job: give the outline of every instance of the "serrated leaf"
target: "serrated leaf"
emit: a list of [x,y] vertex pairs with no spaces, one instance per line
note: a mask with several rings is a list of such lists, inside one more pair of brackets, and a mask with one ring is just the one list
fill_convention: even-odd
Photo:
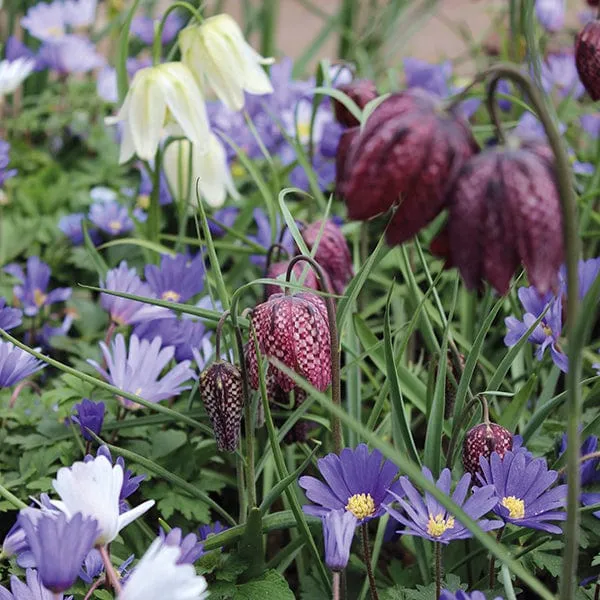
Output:
[[288,584],[281,574],[274,570],[270,570],[265,573],[263,577],[238,586],[232,600],[294,600],[294,595]]

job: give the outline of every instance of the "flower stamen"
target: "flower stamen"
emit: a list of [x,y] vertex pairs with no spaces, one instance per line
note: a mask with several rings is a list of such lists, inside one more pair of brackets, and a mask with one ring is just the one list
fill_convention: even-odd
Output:
[[172,290],[165,290],[162,295],[162,299],[166,301],[179,302],[180,298],[180,294]]
[[433,515],[429,514],[429,521],[427,527],[427,533],[433,537],[438,538],[442,536],[448,529],[453,529],[455,525],[455,521],[454,517],[450,516],[446,519],[444,519],[444,514],[440,513],[434,517]]
[[513,519],[522,519],[525,514],[525,508],[524,501],[514,496],[510,496],[502,498],[501,505],[509,510],[509,517]]
[[354,514],[357,519],[361,520],[373,515],[375,511],[375,504],[372,497],[369,493],[355,494],[349,498],[346,506],[346,510]]

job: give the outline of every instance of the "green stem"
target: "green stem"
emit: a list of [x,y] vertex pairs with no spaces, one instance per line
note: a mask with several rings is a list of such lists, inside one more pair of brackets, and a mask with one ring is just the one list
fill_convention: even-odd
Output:
[[154,167],[150,172],[153,187],[150,197],[150,204],[147,223],[148,223],[148,239],[153,242],[159,243],[160,229],[160,179],[161,157],[161,150],[158,148],[155,156]]
[[439,600],[441,595],[442,568],[442,556],[441,543],[435,541],[434,545],[435,563],[435,572],[436,600]]
[[352,58],[352,43],[351,32],[354,32],[355,28],[355,22],[357,14],[357,10],[359,3],[355,0],[343,0],[338,18],[340,26],[340,37],[338,54],[338,58],[349,60]]
[[367,524],[363,522],[361,525],[361,534],[363,549],[363,556],[367,572],[370,588],[371,600],[378,600],[378,593],[371,563],[371,554],[369,544],[369,537]]
[[153,44],[153,64],[155,65],[161,63],[162,35],[167,18],[171,12],[179,8],[187,10],[198,23],[202,23],[203,19],[202,15],[198,9],[189,3],[184,1],[177,1],[172,3],[164,13],[159,23],[155,28]]
[[15,508],[20,509],[27,508],[27,504],[23,502],[2,485],[0,485],[0,496],[12,504]]
[[277,28],[278,6],[279,0],[264,0],[262,4],[262,15],[263,15],[261,27],[262,32],[261,47],[261,52],[262,56],[267,57],[275,56],[276,53],[275,40]]

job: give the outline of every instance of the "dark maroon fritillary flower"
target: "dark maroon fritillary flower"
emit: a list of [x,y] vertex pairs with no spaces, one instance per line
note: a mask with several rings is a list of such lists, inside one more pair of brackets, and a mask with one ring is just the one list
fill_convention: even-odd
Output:
[[[306,273],[301,284],[305,287],[314,290],[319,290],[319,284],[318,279],[313,270],[306,262],[299,261],[293,266],[292,270],[295,280],[298,282],[306,270]],[[286,275],[290,260],[270,264],[266,274],[267,278],[275,279],[281,275]],[[283,288],[274,284],[267,284],[265,288],[266,297],[285,292]]]
[[600,99],[600,20],[596,19],[587,23],[579,33],[576,39],[575,46],[575,60],[580,79],[590,96],[595,101]]
[[508,291],[510,280],[521,261],[525,266],[530,281],[542,295],[557,285],[559,269],[563,261],[562,215],[553,164],[548,148],[539,144],[523,143],[515,147],[516,140],[510,140],[510,146],[489,148],[468,160],[461,169],[449,194],[449,219],[448,223],[452,261],[458,268],[468,287],[479,288],[485,279],[502,295]]
[[[251,322],[255,332],[260,352],[263,356],[277,359],[306,380],[320,391],[324,391],[331,382],[331,351],[329,325],[325,303],[319,296],[308,292],[302,292],[292,295],[274,294],[265,302],[255,307],[252,313]],[[294,381],[270,363],[267,371],[268,387],[272,390],[277,386],[284,392],[290,392],[295,386]],[[248,346],[247,361],[250,383],[255,390],[259,388],[258,363],[254,345],[252,341]]]
[[[371,101],[379,96],[376,86],[372,81],[364,79],[351,81],[350,83],[338,86],[339,90],[349,96],[361,110]],[[359,125],[358,121],[340,101],[333,100],[334,113],[337,120],[340,124],[346,127],[353,127]]]
[[234,365],[225,361],[218,360],[211,365],[201,373],[199,383],[200,394],[208,415],[211,422],[218,449],[222,451],[235,452],[239,439],[243,405],[244,405],[242,376],[238,368]]
[[352,259],[344,236],[339,226],[333,220],[327,220],[324,225],[322,219],[309,225],[302,230],[301,234],[309,250],[318,242],[318,246],[314,258],[325,270],[329,276],[334,292],[338,294],[343,294],[346,286],[353,275]]
[[480,462],[480,458],[483,457],[488,461],[493,451],[497,453],[501,459],[506,452],[512,450],[513,444],[513,434],[503,427],[494,423],[483,423],[471,429],[466,435],[463,444],[463,464],[465,471],[471,474],[474,482],[477,473],[481,472]]
[[466,123],[459,118],[442,110],[439,101],[422,90],[414,89],[391,95],[376,108],[359,135],[353,134],[349,148],[341,148],[346,154],[343,166],[337,174],[337,189],[346,201],[350,218],[364,220],[386,211],[399,201],[398,207],[386,233],[388,244],[399,244],[409,239],[438,215],[445,205],[446,192],[453,177],[462,163],[476,152],[477,145]]

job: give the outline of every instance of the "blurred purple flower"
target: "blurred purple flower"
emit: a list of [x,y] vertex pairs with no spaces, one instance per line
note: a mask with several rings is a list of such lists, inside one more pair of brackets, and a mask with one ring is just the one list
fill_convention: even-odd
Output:
[[31,344],[35,342],[39,343],[42,347],[47,349],[52,347],[52,338],[56,336],[64,336],[68,334],[74,320],[74,316],[71,312],[67,311],[67,313],[60,324],[54,325],[47,322],[44,324],[37,334],[35,340],[32,340],[29,336],[29,331],[26,337],[26,341]]
[[145,277],[150,287],[156,296],[162,300],[179,303],[184,303],[193,296],[201,292],[204,287],[205,270],[204,257],[200,251],[195,258],[180,254],[174,256],[162,255],[160,267],[155,265],[145,265]]
[[10,61],[14,61],[20,58],[34,60],[35,64],[34,71],[39,71],[45,68],[44,64],[40,61],[39,61],[36,53],[28,47],[21,41],[14,36],[9,36],[5,45],[5,58]]
[[[138,192],[137,206],[145,210],[149,208],[150,202],[150,198],[153,188],[153,183],[145,167],[141,163],[137,163],[137,167],[140,173],[140,184]],[[164,171],[161,170],[160,176],[159,197],[159,203],[161,206],[171,204],[173,200]],[[150,165],[153,169],[153,164]]]
[[10,387],[38,371],[45,368],[46,364],[38,360],[30,354],[8,342],[0,340],[0,388]]
[[[579,299],[582,300],[586,295],[594,282],[600,273],[600,258],[591,258],[593,259],[579,260],[578,265],[578,284],[579,282],[578,295]],[[559,290],[562,295],[566,295],[567,293],[566,266],[562,265],[559,271]]]
[[7,169],[10,161],[9,153],[10,151],[10,145],[7,141],[0,139],[0,187],[4,186],[4,183],[9,179],[13,177],[17,174],[17,169]]
[[102,402],[95,402],[83,397],[82,402],[72,406],[75,413],[71,420],[79,425],[83,438],[88,441],[92,441],[92,438],[87,430],[88,429],[97,435],[99,435],[103,426],[105,410],[105,404]]
[[408,57],[403,60],[404,71],[406,79],[406,86],[409,88],[419,88],[425,90],[438,97],[445,98],[450,94],[450,89],[448,83],[449,78],[452,76],[452,65],[451,61],[447,61],[437,64],[432,64],[416,58]]
[[29,317],[37,315],[41,307],[68,300],[72,292],[72,288],[57,288],[48,292],[51,271],[49,266],[36,256],[30,256],[27,261],[26,274],[18,264],[12,263],[6,266],[3,270],[17,279],[21,284],[13,287],[13,294],[23,308],[24,314]]
[[[103,342],[99,342],[106,365],[106,370],[96,362],[88,359],[89,363],[109,382],[120,389],[134,394],[154,403],[179,395],[183,391],[191,388],[185,383],[195,378],[194,372],[190,367],[190,361],[183,361],[161,377],[161,373],[166,366],[174,358],[174,346],[162,347],[162,340],[158,337],[151,341],[141,340],[134,334],[130,337],[128,349],[122,334],[118,334],[112,343],[110,348]],[[133,401],[120,397],[119,399],[126,408],[140,408]]]
[[537,346],[536,353],[536,358],[541,361],[545,352],[546,348],[550,347],[551,357],[556,366],[564,372],[568,372],[568,358],[560,348],[558,342],[562,329],[562,303],[560,297],[556,298],[549,292],[542,296],[532,287],[521,287],[518,291],[519,298],[526,312],[523,316],[523,321],[519,321],[516,317],[511,316],[506,318],[507,333],[503,342],[509,347],[515,345],[545,310],[545,315],[527,340]]
[[205,554],[203,544],[198,541],[198,537],[193,533],[189,533],[184,538],[181,528],[173,528],[167,535],[161,527],[159,530],[159,536],[165,545],[172,546],[180,548],[180,555],[177,564],[194,564],[201,556]]
[[88,218],[93,223],[103,232],[110,236],[117,236],[132,231],[134,227],[134,224],[128,213],[127,208],[114,201],[100,202],[93,204],[90,208]]
[[585,90],[583,85],[580,80],[575,63],[573,52],[562,52],[560,53],[549,54],[541,66],[541,79],[544,90],[547,94],[551,93],[553,89],[557,89],[561,99],[570,96],[576,99],[582,96]]
[[[253,214],[257,227],[257,231],[256,235],[249,235],[248,238],[267,249],[272,245],[272,235],[271,226],[267,214],[261,209],[255,207]],[[275,226],[275,241],[279,243],[287,250],[290,256],[294,255],[295,243],[290,231],[286,228],[280,242],[279,238],[282,225],[282,220],[277,214]],[[250,259],[253,264],[264,268],[266,264],[266,255],[251,255]]]
[[[518,137],[525,141],[544,140],[546,136],[544,128],[542,124],[536,116],[532,113],[527,111],[522,114],[518,121],[517,126],[513,129],[512,133]],[[566,126],[559,122],[559,130],[562,135],[566,130]]]
[[[62,217],[59,221],[58,226],[61,231],[69,238],[73,245],[82,245],[84,241],[83,221],[87,216],[83,213],[73,213]],[[99,232],[95,229],[88,229],[88,233],[93,244],[96,245],[100,242],[100,237]]]
[[218,534],[230,528],[226,526],[225,527],[218,519],[211,524],[207,524],[203,525],[198,528],[198,535],[200,540],[205,541],[209,536]]
[[56,40],[62,38],[66,33],[66,26],[63,2],[59,0],[50,3],[40,2],[30,7],[24,17],[21,18],[21,26],[28,31],[30,35],[42,41]]
[[[154,28],[155,22],[160,21],[161,17],[154,19],[149,16],[139,16],[134,18],[131,24],[130,33],[136,36],[144,43],[148,45],[152,45],[154,38]],[[182,18],[174,12],[170,12],[166,19],[162,33],[161,44],[168,44],[173,40],[179,31],[185,24]]]
[[535,5],[535,13],[538,20],[544,29],[552,33],[556,32],[562,29],[564,25],[566,9],[565,0],[536,0]]
[[[63,600],[63,592],[56,594],[44,587],[36,570],[28,568],[26,571],[26,583],[21,582],[16,575],[11,575],[10,580],[11,591],[9,592],[4,586],[0,586],[0,600]],[[67,596],[64,600],[72,600],[73,596]]]
[[90,27],[95,24],[97,4],[97,0],[64,0],[63,7],[63,13],[65,21],[68,25],[74,28],[83,27]]
[[594,139],[598,138],[600,134],[600,113],[595,113],[591,114],[587,114],[581,115],[580,119],[580,123],[583,130]]
[[209,221],[209,228],[212,236],[216,238],[223,237],[226,233],[224,229],[217,224],[217,222],[227,227],[232,228],[236,220],[239,213],[239,209],[235,207],[224,207],[214,212],[212,216],[216,223]]
[[95,47],[88,39],[73,35],[67,35],[58,40],[45,42],[40,48],[38,56],[38,60],[48,68],[61,74],[80,73],[85,73],[105,65],[105,58],[97,52]]
[[0,329],[7,331],[21,325],[23,314],[21,310],[7,306],[6,299],[0,296]]

